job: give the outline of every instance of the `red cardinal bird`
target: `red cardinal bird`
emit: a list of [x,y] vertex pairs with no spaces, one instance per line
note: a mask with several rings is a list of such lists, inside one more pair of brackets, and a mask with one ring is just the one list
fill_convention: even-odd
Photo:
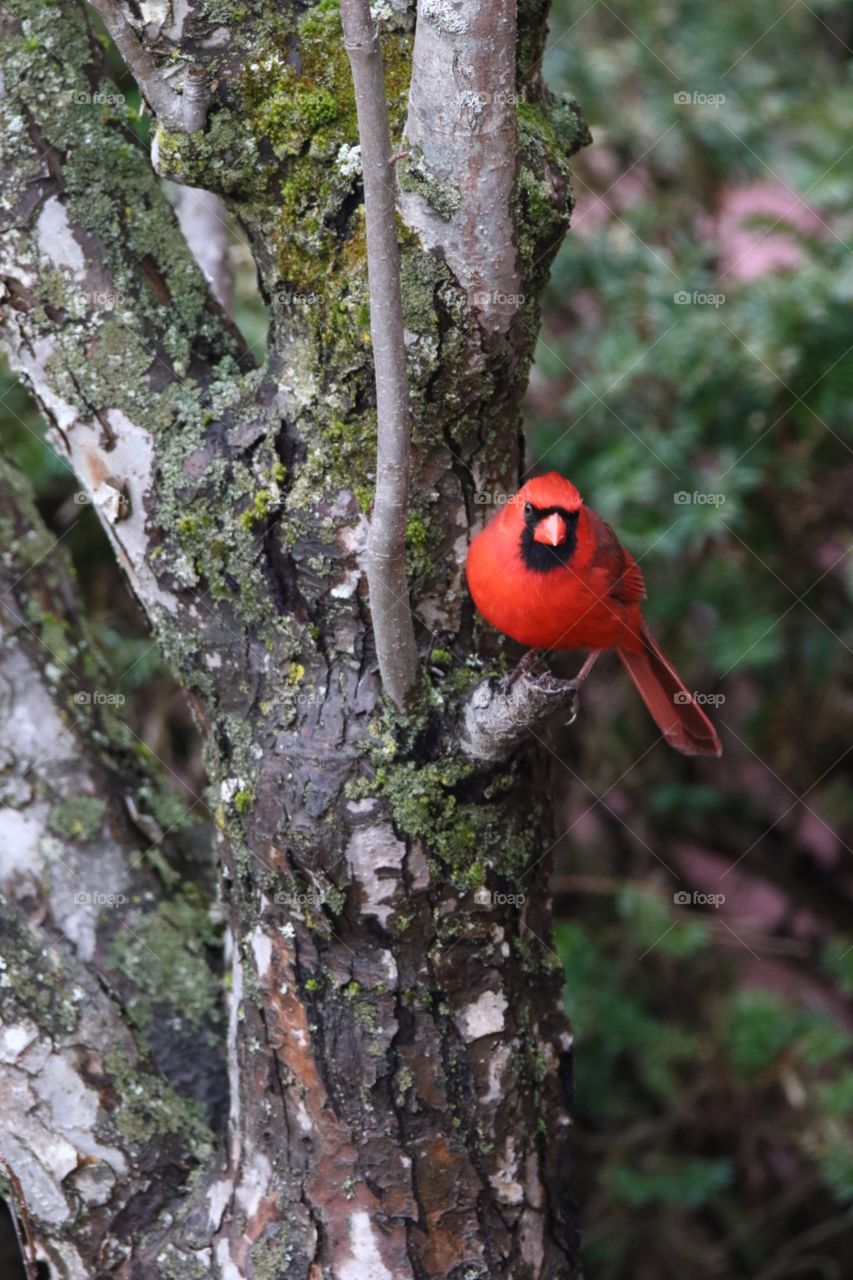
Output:
[[598,651],[614,648],[669,745],[687,755],[721,755],[722,747],[714,728],[658,646],[643,620],[639,603],[646,595],[641,569],[604,520],[584,505],[574,485],[555,472],[529,480],[472,542],[467,559],[467,579],[478,611],[496,628],[525,646],[548,650],[593,650],[578,679],[586,676]]

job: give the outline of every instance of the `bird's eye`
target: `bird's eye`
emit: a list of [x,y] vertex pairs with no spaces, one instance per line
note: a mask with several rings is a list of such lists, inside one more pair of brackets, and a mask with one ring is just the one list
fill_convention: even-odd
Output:
[[530,517],[533,513],[533,506],[530,502],[526,502],[524,508],[524,513],[525,517]]

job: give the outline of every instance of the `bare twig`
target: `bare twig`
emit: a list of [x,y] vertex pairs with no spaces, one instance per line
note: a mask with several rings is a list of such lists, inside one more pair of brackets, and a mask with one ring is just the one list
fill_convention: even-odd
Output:
[[[38,1266],[33,1231],[26,1199],[19,1178],[4,1156],[0,1155],[0,1165],[10,1189],[8,1208],[17,1239],[26,1273],[27,1280],[38,1280]],[[17,1201],[17,1210],[14,1202]]]
[[400,259],[395,224],[395,190],[392,175],[392,152],[378,31],[370,16],[369,0],[342,0],[341,8],[345,43],[352,69],[363,163],[370,304],[370,323],[374,360],[377,403],[377,458],[375,498],[368,542],[367,572],[372,618],[379,666],[385,692],[398,708],[417,679],[417,655],[405,567],[405,543],[409,478],[410,424],[400,277]]
[[143,94],[161,123],[167,128],[186,133],[192,133],[204,128],[208,108],[212,94],[199,67],[190,66],[184,74],[182,92],[178,93],[168,82],[131,25],[118,0],[90,0],[91,5],[99,14],[109,34]]

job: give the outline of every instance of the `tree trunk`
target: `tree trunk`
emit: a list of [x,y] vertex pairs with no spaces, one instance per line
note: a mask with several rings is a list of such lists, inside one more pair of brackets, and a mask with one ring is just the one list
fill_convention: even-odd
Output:
[[0,565],[0,896],[0,1016],[0,1155],[17,1177],[54,1275],[91,1278],[95,1259],[117,1261],[128,1248],[134,1233],[177,1200],[190,1172],[210,1148],[209,1126],[220,1127],[225,1102],[216,938],[209,916],[211,877],[193,839],[196,805],[188,811],[121,717],[122,696],[116,693],[87,630],[70,569],[28,498],[23,477],[0,466],[0,516],[7,550]]
[[[162,1036],[172,1024],[118,956],[95,1041],[23,1010],[45,1052],[124,1056],[123,1067],[71,1092],[79,1165],[102,1189],[93,1227],[91,1202],[57,1172],[53,1213],[40,1195],[44,1154],[26,1129],[11,1154],[42,1252],[56,1277],[220,1277],[224,1280],[547,1280],[574,1275],[574,1222],[568,1186],[570,1035],[560,1008],[561,971],[552,947],[548,888],[550,825],[542,755],[518,739],[551,705],[515,708],[512,733],[493,733],[497,649],[476,624],[462,574],[469,529],[519,482],[520,406],[538,323],[538,294],[569,217],[568,156],[588,139],[574,103],[553,99],[539,78],[546,5],[496,6],[421,0],[418,17],[400,0],[381,8],[383,57],[400,192],[403,296],[414,434],[408,536],[409,586],[423,671],[404,713],[381,697],[363,560],[375,475],[375,416],[363,213],[353,89],[336,8],[192,0],[143,23],[134,4],[94,4],[159,113],[153,148],[160,175],[220,195],[248,233],[272,319],[268,353],[260,369],[205,286],[102,64],[87,8],[69,1],[8,0],[4,20],[2,339],[101,518],[172,667],[192,696],[205,743],[230,957],[227,1134],[202,1132],[178,1094],[212,1101],[209,1061],[171,1084],[168,1053],[146,1039],[137,1002],[148,1000]],[[49,918],[11,907],[8,928],[40,974],[38,930],[63,930],[62,954],[97,985],[100,941],[81,951],[67,900],[51,899]],[[110,1158],[106,1141],[136,1097],[137,1078],[179,1099],[168,1123],[153,1101]],[[126,808],[104,855],[122,885],[135,862]],[[210,927],[172,910],[190,955]],[[95,771],[73,787],[105,800],[117,783]],[[203,129],[178,131],[198,97],[211,98]],[[80,653],[58,657],[72,684],[81,677]],[[49,688],[53,713],[68,718],[68,696]]]

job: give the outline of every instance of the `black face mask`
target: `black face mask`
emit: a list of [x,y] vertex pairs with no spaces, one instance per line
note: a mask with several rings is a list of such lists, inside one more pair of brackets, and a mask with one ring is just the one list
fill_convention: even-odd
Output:
[[[537,573],[545,573],[566,565],[572,557],[576,548],[578,512],[569,512],[560,507],[536,508],[530,503],[526,503],[524,509],[525,526],[521,536],[521,554],[526,567]],[[553,514],[559,514],[566,524],[566,540],[557,546],[551,546],[534,540],[534,532],[540,521]]]

